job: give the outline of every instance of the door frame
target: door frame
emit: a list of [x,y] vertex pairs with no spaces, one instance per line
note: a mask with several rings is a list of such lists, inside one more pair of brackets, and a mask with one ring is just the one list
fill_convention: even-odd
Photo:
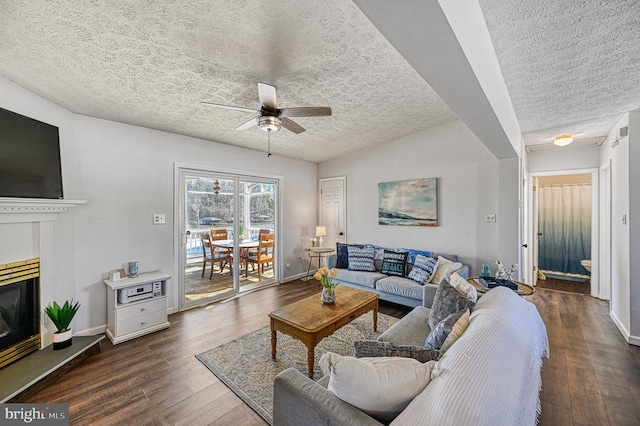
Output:
[[[599,270],[600,268],[600,285],[597,291],[598,297],[605,300],[611,300],[611,294],[612,274],[611,261],[612,247],[611,243],[612,229],[612,216],[611,212],[612,206],[612,189],[611,184],[612,160],[610,159],[600,167],[600,210],[599,214],[600,218],[600,236],[601,246]],[[611,310],[611,303],[609,305]]]
[[[599,180],[599,168],[587,168],[585,169],[577,169],[535,172],[529,173],[529,180],[527,191],[527,196],[530,201],[534,199],[533,187],[537,182],[537,177],[542,176],[553,176],[583,174],[591,174],[592,195],[591,226],[591,295],[594,297],[599,297],[599,285],[600,271],[599,267],[600,251],[599,243],[600,239],[599,224],[600,215],[599,192],[600,187]],[[533,274],[533,267],[535,267],[537,272],[538,266],[534,259],[533,249],[528,255],[531,267],[529,273]],[[529,202],[531,210],[529,217],[533,218],[537,218],[537,203]],[[536,237],[533,233],[534,226],[532,221],[528,227],[530,231],[529,238],[531,242]]]
[[[281,243],[282,239],[283,218],[281,212],[283,212],[283,201],[281,196],[283,183],[283,177],[279,175],[273,175],[251,171],[196,165],[174,162],[174,195],[173,199],[174,211],[174,224],[173,257],[174,261],[173,272],[175,287],[173,291],[173,312],[176,312],[206,305],[224,299],[222,298],[208,300],[202,303],[185,306],[184,268],[186,260],[182,246],[183,237],[182,226],[184,222],[184,209],[181,205],[180,191],[182,187],[181,176],[183,171],[196,173],[232,176],[240,181],[253,178],[273,180],[275,184],[275,192],[276,202],[274,207],[275,215],[276,261],[274,267],[274,283],[280,283],[283,272],[283,266],[281,261],[284,251]],[[235,197],[234,204],[234,235],[238,235],[239,219],[239,197]],[[239,294],[239,276],[236,272],[234,276],[234,292],[229,297]],[[236,254],[234,258],[234,271],[238,271],[239,258]],[[234,253],[238,254],[237,242],[234,247]]]

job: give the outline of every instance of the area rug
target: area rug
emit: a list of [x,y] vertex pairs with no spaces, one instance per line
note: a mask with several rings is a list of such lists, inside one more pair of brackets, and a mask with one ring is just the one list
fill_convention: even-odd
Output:
[[[268,326],[233,341],[197,355],[198,359],[266,421],[272,425],[273,382],[275,375],[292,366],[307,376],[307,349],[301,342],[282,333],[278,332],[276,361],[271,359],[271,334]],[[383,314],[378,314],[378,332],[372,332],[372,313],[369,312],[338,330],[332,335],[322,340],[315,348],[314,381],[324,376],[318,364],[321,356],[329,351],[343,355],[353,355],[353,342],[359,340],[374,339],[399,320]]]

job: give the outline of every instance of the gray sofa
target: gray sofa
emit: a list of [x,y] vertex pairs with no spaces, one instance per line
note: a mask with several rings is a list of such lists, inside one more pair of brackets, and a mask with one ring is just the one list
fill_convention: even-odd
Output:
[[[386,275],[381,272],[382,260],[378,258],[374,261],[376,272],[354,271],[348,269],[338,268],[338,272],[335,278],[340,284],[365,290],[375,292],[379,295],[381,300],[387,301],[411,307],[421,306],[430,307],[438,285],[430,284],[422,285],[410,279],[397,276]],[[465,278],[469,278],[469,266],[464,265],[456,272]],[[337,266],[337,254],[329,257],[327,267],[332,268]],[[458,255],[442,254],[440,255],[454,262],[458,262]],[[406,276],[411,270],[413,265],[410,261],[407,265]],[[430,254],[437,258],[437,254]]]
[[[479,299],[472,313],[469,325],[465,332],[437,361],[439,373],[428,384],[390,424],[395,425],[535,425],[540,408],[539,397],[541,378],[542,356],[548,356],[548,343],[546,329],[535,306],[505,287],[498,287],[488,292]],[[326,389],[328,381],[327,375],[316,382],[291,367],[277,375],[274,382],[273,420],[275,426],[314,425],[381,425],[378,421],[351,405],[339,399]],[[417,307],[380,336],[379,340],[389,341],[399,345],[423,345],[430,330],[427,321],[430,309],[425,307]]]

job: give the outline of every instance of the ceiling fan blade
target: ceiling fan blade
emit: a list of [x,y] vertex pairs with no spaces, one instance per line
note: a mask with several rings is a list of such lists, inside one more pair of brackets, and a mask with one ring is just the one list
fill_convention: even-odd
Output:
[[277,100],[276,89],[274,86],[264,83],[258,82],[258,92],[261,105],[265,108],[271,111],[277,111]]
[[330,107],[294,107],[292,108],[285,108],[278,110],[279,116],[282,117],[302,117],[325,116],[332,116],[332,111]]
[[259,110],[252,108],[242,107],[227,105],[219,104],[208,102],[203,101],[199,103],[203,104],[202,105],[218,107],[235,110],[246,112],[259,112]]
[[257,116],[252,118],[244,123],[238,126],[235,130],[246,130],[251,128],[257,125],[259,116]]
[[281,126],[291,131],[296,134],[300,134],[306,130],[301,126],[292,120],[285,117],[286,118],[282,118],[282,121]]

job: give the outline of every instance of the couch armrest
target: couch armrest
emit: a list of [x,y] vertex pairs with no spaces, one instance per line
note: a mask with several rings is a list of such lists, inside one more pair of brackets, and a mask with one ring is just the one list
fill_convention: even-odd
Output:
[[422,302],[424,303],[421,305],[427,308],[431,308],[433,303],[434,298],[438,285],[434,284],[425,284],[423,287],[423,295]]
[[329,269],[336,267],[337,263],[337,254],[333,254],[329,256],[327,260],[327,265]]
[[273,409],[273,426],[326,425],[372,425],[380,426],[381,424],[363,412],[341,400],[317,383],[293,368],[288,368],[277,375],[274,380]]

